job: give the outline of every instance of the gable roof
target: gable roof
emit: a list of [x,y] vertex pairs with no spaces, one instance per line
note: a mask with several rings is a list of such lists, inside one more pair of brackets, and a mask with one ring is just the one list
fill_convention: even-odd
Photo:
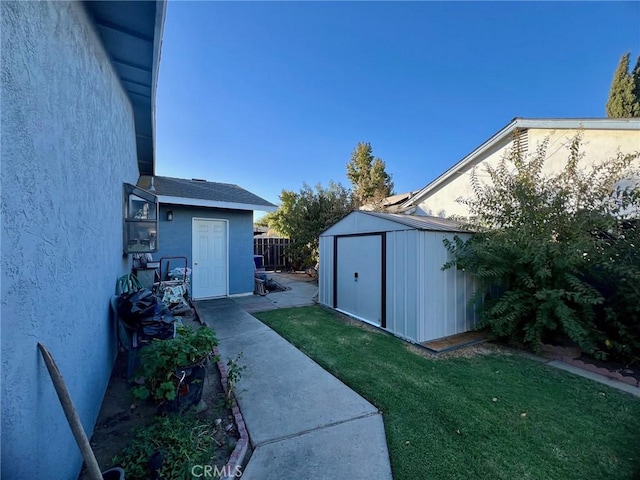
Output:
[[406,214],[366,211],[358,211],[361,213],[374,216],[380,218],[420,230],[429,231],[454,232],[469,232],[463,228],[462,223],[454,220],[431,216],[410,215]]
[[392,231],[415,230],[437,232],[464,233],[472,233],[457,221],[438,217],[358,210],[354,210],[322,232],[321,237],[349,235],[368,233],[376,233]]
[[196,179],[185,179],[170,177],[143,175],[136,185],[156,195],[160,203],[244,210],[273,211],[277,209],[275,205],[260,197],[236,185]]
[[640,118],[618,119],[601,118],[569,119],[536,119],[514,118],[510,123],[446,171],[424,187],[413,196],[400,205],[399,209],[404,210],[418,205],[429,195],[454,178],[470,170],[483,160],[483,155],[492,148],[509,139],[515,129],[575,129],[598,130],[640,130]]
[[163,0],[151,1],[87,1],[83,2],[87,12],[93,23],[123,88],[130,100],[134,117],[139,174],[153,174],[155,170],[155,101],[161,46],[167,2]]

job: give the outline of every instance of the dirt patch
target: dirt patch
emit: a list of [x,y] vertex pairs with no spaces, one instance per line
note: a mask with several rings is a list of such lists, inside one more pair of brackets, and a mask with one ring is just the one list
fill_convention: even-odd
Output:
[[465,346],[443,353],[434,353],[418,345],[412,344],[408,342],[404,344],[406,348],[416,354],[426,358],[436,360],[458,358],[471,358],[480,355],[505,354],[510,354],[498,345],[488,342],[487,342]]
[[[136,402],[131,395],[131,384],[126,380],[127,361],[128,357],[127,352],[120,352],[117,359],[90,442],[98,463],[103,471],[114,466],[113,457],[123,449],[132,440],[134,430],[148,426],[157,414],[157,407],[151,402]],[[215,455],[210,464],[221,469],[228,461],[239,437],[232,412],[225,404],[225,397],[220,378],[220,373],[214,361],[207,364],[207,374],[204,382],[202,399],[208,406],[197,416],[211,426],[211,431],[214,432]],[[83,466],[78,480],[85,480],[89,478]],[[200,325],[191,318],[187,318],[183,323],[195,326]]]

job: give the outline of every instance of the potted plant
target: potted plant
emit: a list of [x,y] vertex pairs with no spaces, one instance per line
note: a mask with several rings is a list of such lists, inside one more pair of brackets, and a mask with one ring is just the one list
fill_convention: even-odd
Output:
[[165,410],[172,411],[180,411],[200,402],[204,380],[206,372],[205,367],[208,361],[213,355],[213,348],[218,344],[214,331],[206,327],[195,329],[184,326],[179,326],[175,338],[164,340],[154,339],[152,343],[142,348],[140,352],[140,366],[138,370],[138,375],[144,378],[144,383],[133,388],[133,396],[138,399],[145,399],[150,398]]

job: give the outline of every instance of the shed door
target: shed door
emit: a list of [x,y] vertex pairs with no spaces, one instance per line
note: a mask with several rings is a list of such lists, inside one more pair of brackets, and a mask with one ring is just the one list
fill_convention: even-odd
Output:
[[336,305],[337,309],[356,317],[374,324],[380,326],[382,315],[382,237],[379,233],[375,235],[341,237],[337,237],[336,290],[337,297]]
[[194,299],[227,296],[227,224],[223,220],[193,219],[192,252],[193,256],[192,295]]

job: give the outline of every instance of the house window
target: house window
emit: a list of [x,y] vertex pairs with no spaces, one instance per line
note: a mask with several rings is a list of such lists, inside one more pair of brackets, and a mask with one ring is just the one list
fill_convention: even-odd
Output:
[[158,206],[157,197],[148,192],[129,184],[124,184],[124,242],[123,249],[125,254],[136,253],[155,253],[158,249]]

